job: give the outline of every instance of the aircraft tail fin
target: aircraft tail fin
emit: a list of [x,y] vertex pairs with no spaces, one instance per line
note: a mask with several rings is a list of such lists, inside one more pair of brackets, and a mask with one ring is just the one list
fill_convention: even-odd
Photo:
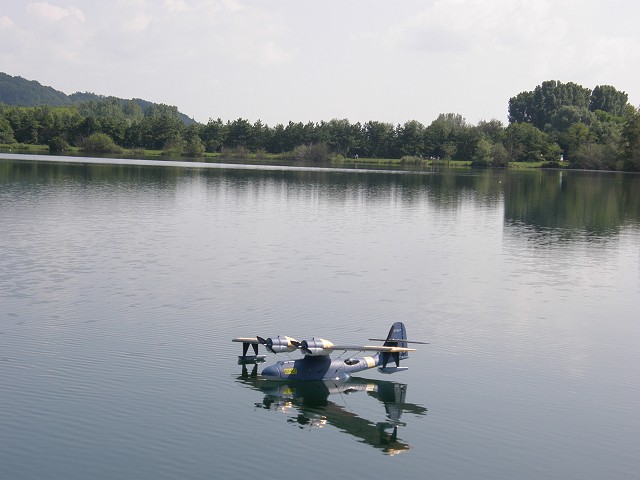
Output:
[[[407,341],[406,328],[402,322],[396,322],[391,327],[383,345],[383,346],[407,348]],[[400,370],[400,360],[408,358],[408,352],[383,352],[381,355],[382,363],[381,372],[386,373],[393,373]],[[393,360],[395,367],[388,367],[389,360]]]
[[[426,342],[411,341],[407,340],[406,327],[402,322],[396,322],[391,327],[385,340],[379,339],[369,339],[376,341],[384,341],[384,346],[407,348],[409,343],[416,344],[425,344]],[[385,352],[381,353],[382,365],[379,369],[382,373],[394,373],[402,370],[406,370],[406,367],[400,367],[400,361],[408,358],[409,356],[407,351],[402,351],[400,352]],[[395,367],[391,367],[387,366],[390,360],[393,360]]]
[[[391,346],[398,347],[407,348],[407,338],[405,325],[401,322],[397,322],[392,325],[389,331],[388,335],[385,341],[384,346]],[[408,358],[408,352],[400,352],[397,354],[399,358],[395,363],[399,364],[399,360]]]

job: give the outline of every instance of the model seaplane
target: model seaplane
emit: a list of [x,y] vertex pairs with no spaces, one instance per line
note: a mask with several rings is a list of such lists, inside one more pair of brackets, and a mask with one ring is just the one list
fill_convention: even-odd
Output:
[[[409,344],[423,344],[427,343],[407,340],[406,329],[402,322],[395,322],[385,339],[368,339],[372,341],[385,342],[379,346],[363,345],[336,345],[324,339],[316,338],[300,341],[283,335],[271,338],[253,337],[239,337],[231,341],[243,343],[243,355],[238,357],[240,363],[253,363],[265,361],[266,355],[258,355],[258,345],[263,345],[268,352],[276,354],[293,352],[299,349],[304,357],[294,360],[280,361],[263,369],[261,375],[268,379],[295,380],[307,381],[330,380],[340,381],[348,379],[352,373],[376,367],[381,373],[390,374],[409,369],[400,365],[400,361],[408,358],[408,353],[416,350],[407,346]],[[330,355],[336,351],[376,352],[368,356],[331,359]],[[254,355],[247,355],[250,344],[253,348]]]

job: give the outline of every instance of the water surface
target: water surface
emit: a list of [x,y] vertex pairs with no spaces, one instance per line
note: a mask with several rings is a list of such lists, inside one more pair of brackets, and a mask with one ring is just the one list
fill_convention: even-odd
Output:
[[[640,468],[639,311],[640,303],[640,176],[614,173],[540,171],[514,172],[469,171],[418,173],[193,165],[189,164],[0,156],[0,478],[233,478],[338,472],[342,478],[403,474],[409,478],[632,479]],[[410,337],[432,343],[410,356],[409,370],[389,377],[370,369],[350,385],[309,391],[297,386],[264,386],[235,362],[240,346],[229,341],[232,337],[290,335],[300,339],[321,336],[340,343],[361,343],[384,334],[397,319],[405,322]]]

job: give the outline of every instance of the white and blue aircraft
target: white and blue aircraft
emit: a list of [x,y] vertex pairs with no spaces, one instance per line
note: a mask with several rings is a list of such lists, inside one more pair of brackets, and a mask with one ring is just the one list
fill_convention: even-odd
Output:
[[[330,380],[339,381],[347,380],[353,373],[376,367],[381,373],[390,374],[408,369],[400,366],[400,361],[408,358],[408,353],[416,350],[407,346],[409,344],[423,344],[427,343],[407,340],[406,329],[402,322],[395,322],[385,339],[370,339],[368,340],[385,342],[381,346],[361,345],[338,345],[321,338],[299,341],[287,336],[278,336],[273,338],[251,337],[232,338],[232,342],[243,342],[243,355],[238,357],[240,363],[253,363],[265,361],[266,355],[258,355],[258,345],[262,345],[271,353],[286,353],[300,350],[303,354],[302,358],[294,360],[280,361],[263,369],[261,375],[267,379],[306,381]],[[335,351],[376,352],[371,355],[332,360],[330,356]],[[253,348],[255,355],[247,355],[250,344]]]

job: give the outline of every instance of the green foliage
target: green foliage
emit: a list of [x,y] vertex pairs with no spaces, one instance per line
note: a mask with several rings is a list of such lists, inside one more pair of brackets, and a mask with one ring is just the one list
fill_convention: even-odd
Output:
[[47,86],[42,86],[38,81],[30,81],[18,76],[14,77],[0,71],[0,102],[10,105],[35,106],[44,104],[56,106],[70,103],[65,94]]
[[557,142],[570,166],[577,168],[615,169],[620,165],[621,155],[626,159],[623,163],[624,169],[633,169],[634,146],[623,151],[623,122],[632,107],[627,103],[628,95],[608,85],[597,86],[591,91],[573,83],[563,84],[553,80],[540,85],[530,92],[523,92],[509,100],[509,117],[511,124],[518,123],[530,124],[542,130]]
[[205,147],[203,143],[198,136],[194,136],[190,138],[190,139],[186,141],[186,145],[184,147],[184,155],[191,157],[202,157],[205,152]]
[[[259,120],[252,123],[242,118],[233,121],[211,120],[205,125],[187,121],[176,107],[148,102],[139,99],[125,100],[86,92],[73,94],[61,106],[41,105],[28,107],[0,104],[0,143],[17,142],[22,145],[47,144],[53,150],[80,146],[85,151],[113,151],[121,146],[139,152],[145,149],[160,151],[168,155],[202,156],[206,152],[234,156],[282,154],[288,151],[297,162],[323,162],[333,158],[371,158],[404,159],[404,164],[423,160],[464,161],[483,166],[508,166],[510,162],[527,162],[532,165],[548,162],[559,162],[562,154],[571,167],[640,170],[637,109],[627,104],[627,94],[607,85],[595,87],[593,91],[571,82],[546,81],[531,91],[522,92],[509,100],[509,124],[506,128],[499,120],[481,121],[476,126],[468,124],[460,114],[442,113],[427,126],[415,120],[396,125],[380,122],[352,123],[347,119],[334,119],[328,122],[291,122],[270,127]],[[0,74],[0,94],[6,83],[5,94],[17,85],[25,91],[33,90],[31,99],[49,90],[36,83]]]
[[620,92],[612,86],[606,85],[602,86],[596,86],[591,95],[590,104],[589,109],[594,112],[599,110],[618,117],[623,115],[628,104],[628,96],[626,92]]
[[628,111],[622,130],[622,157],[624,168],[625,170],[634,171],[640,171],[640,110],[634,108],[634,109]]
[[[69,95],[47,86],[42,85],[36,81],[30,81],[18,76],[14,77],[0,72],[0,102],[9,105],[31,107],[47,105],[52,106],[65,106],[89,104],[99,104],[105,102],[109,104],[115,103],[125,112],[126,117],[133,118],[139,116],[147,110],[163,106],[151,102],[136,98],[128,100],[112,97],[107,97],[88,92],[81,93],[79,92]],[[180,121],[185,125],[196,123],[193,119],[179,112],[175,108]]]
[[333,119],[327,123],[321,122],[319,127],[321,131],[321,136],[331,151],[340,155],[347,157],[353,156],[359,150],[359,134],[361,130],[361,126],[359,123],[351,125],[348,119]]
[[10,124],[9,121],[4,118],[0,117],[0,143],[5,144],[11,144],[16,142],[14,135],[13,129]]
[[529,123],[512,123],[505,129],[505,146],[511,161],[526,162],[551,161],[555,161],[559,160],[561,150],[559,146],[545,133],[541,131],[533,125]]
[[530,123],[542,130],[546,130],[552,123],[553,117],[562,107],[574,107],[579,110],[593,111],[600,110],[615,116],[622,116],[627,104],[627,93],[618,91],[612,86],[596,86],[594,91],[571,82],[564,84],[558,81],[545,81],[532,91],[522,92],[509,100],[509,123]]
[[82,144],[82,151],[92,153],[119,153],[123,150],[106,134],[102,133],[93,133],[84,140]]
[[509,164],[509,155],[507,150],[502,143],[498,142],[492,145],[492,153],[491,151],[492,159],[492,166],[497,167],[507,167]]
[[480,166],[487,167],[492,165],[493,158],[492,151],[493,143],[487,138],[484,137],[479,140],[473,159],[472,166]]
[[539,85],[531,92],[523,92],[509,100],[509,123],[531,123],[542,131],[550,121],[553,113],[563,106],[573,106],[588,109],[591,93],[589,89],[571,82],[565,84],[554,80],[546,81]]
[[396,132],[392,124],[373,121],[363,124],[362,139],[362,155],[371,158],[391,158],[397,156],[394,151],[396,140]]
[[56,153],[68,151],[70,147],[69,143],[63,138],[59,136],[55,136],[48,143],[49,150]]

